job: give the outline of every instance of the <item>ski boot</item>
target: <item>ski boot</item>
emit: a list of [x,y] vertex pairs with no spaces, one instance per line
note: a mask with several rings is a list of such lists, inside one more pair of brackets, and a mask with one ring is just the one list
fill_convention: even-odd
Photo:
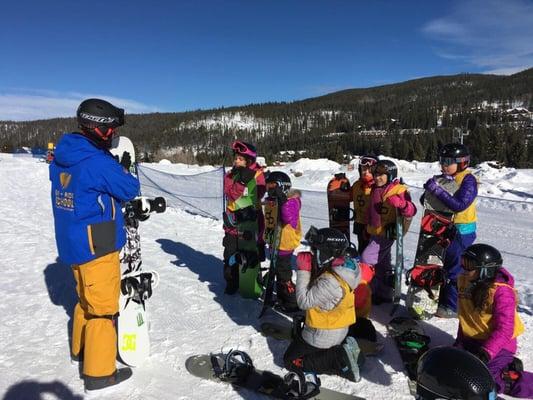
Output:
[[98,377],[84,376],[85,391],[88,392],[95,391],[107,388],[118,384],[128,379],[132,376],[132,372],[131,368],[125,367],[116,370],[111,376]]
[[342,346],[343,355],[342,359],[344,364],[343,368],[341,370],[340,376],[354,382],[359,382],[361,379],[360,375],[359,368],[364,362],[364,357],[360,351],[359,347],[356,340],[352,336],[347,336]]

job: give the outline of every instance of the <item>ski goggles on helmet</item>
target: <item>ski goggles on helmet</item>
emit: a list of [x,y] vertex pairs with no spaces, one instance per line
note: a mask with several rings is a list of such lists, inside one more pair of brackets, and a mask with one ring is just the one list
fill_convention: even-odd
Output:
[[460,164],[469,161],[469,157],[461,157],[457,158],[451,157],[439,157],[439,163],[444,166],[449,166],[455,164]]
[[237,154],[255,159],[257,155],[256,147],[252,145],[241,141],[235,141],[232,145],[232,149],[236,155]]
[[375,165],[376,164],[376,160],[372,158],[368,157],[362,157],[360,160],[359,165],[362,167],[371,167]]

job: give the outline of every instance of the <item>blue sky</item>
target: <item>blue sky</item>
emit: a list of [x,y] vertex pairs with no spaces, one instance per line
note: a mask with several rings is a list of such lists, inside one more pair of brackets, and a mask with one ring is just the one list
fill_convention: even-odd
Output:
[[85,97],[102,97],[126,108],[126,112],[179,111],[271,101],[289,101],[313,97],[343,89],[375,86],[427,76],[472,72],[509,74],[533,66],[533,0],[479,0],[445,1],[268,0],[112,1],[36,1],[18,0],[3,3],[0,18],[0,120],[8,119],[21,120],[73,115],[79,102]]

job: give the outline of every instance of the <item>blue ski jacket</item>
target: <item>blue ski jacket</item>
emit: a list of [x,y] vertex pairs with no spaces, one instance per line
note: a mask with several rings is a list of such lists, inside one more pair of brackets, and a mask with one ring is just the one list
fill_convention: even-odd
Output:
[[99,148],[83,135],[76,133],[67,133],[61,138],[56,147],[54,159],[50,166],[49,175],[51,182],[51,198],[54,217],[56,243],[59,257],[65,264],[81,264],[118,250],[124,246],[126,239],[124,221],[121,209],[121,202],[133,199],[140,191],[139,181],[120,165],[108,150]]

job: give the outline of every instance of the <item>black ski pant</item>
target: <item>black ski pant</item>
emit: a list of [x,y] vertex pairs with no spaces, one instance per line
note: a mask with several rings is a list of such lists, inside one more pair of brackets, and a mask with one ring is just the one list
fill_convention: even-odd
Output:
[[345,365],[345,354],[342,345],[337,345],[327,349],[323,349],[317,348],[305,342],[301,336],[296,336],[289,346],[284,355],[284,365],[289,370],[299,369],[303,371],[312,372],[319,374],[339,375],[342,369]]
[[291,263],[292,257],[292,253],[287,255],[278,255],[276,262],[276,276],[278,281],[285,282],[292,280],[292,267]]
[[362,224],[354,222],[353,231],[353,233],[357,235],[358,245],[357,250],[359,254],[363,254],[362,253],[368,244],[369,242],[369,235],[366,231],[366,224]]
[[357,317],[356,322],[349,327],[348,335],[353,337],[357,339],[358,338],[365,339],[372,342],[377,342],[377,335],[376,330],[370,319],[362,317]]

